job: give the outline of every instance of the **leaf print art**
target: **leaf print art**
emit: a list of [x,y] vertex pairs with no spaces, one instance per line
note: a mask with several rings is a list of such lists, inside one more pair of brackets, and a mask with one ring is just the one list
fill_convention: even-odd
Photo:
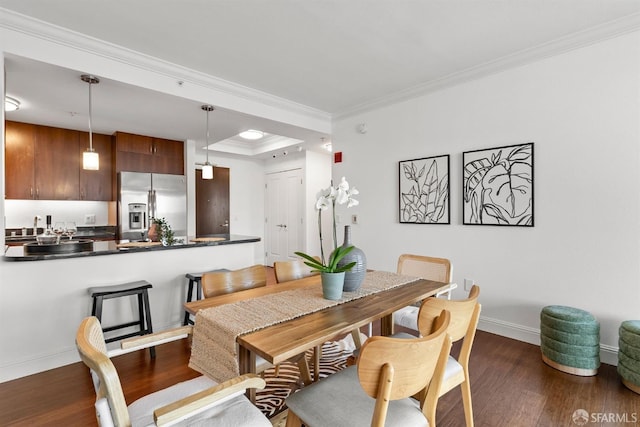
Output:
[[533,205],[533,143],[509,146],[463,153],[464,174],[463,179],[463,210],[464,224],[524,226],[534,226]]
[[440,224],[449,224],[450,219],[449,212],[449,155],[433,157],[403,161],[399,162],[400,202],[399,218],[401,223]]

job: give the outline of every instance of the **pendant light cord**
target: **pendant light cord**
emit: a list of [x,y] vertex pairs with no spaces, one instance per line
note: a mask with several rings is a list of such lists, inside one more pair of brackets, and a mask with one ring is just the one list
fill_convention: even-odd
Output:
[[92,89],[91,89],[93,82],[89,80],[89,133],[89,141],[90,145],[89,150],[93,152],[92,141]]

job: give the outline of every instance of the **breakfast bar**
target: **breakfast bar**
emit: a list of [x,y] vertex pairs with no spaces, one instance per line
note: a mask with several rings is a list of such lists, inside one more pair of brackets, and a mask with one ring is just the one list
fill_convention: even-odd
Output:
[[48,253],[44,252],[31,254],[25,254],[23,246],[6,246],[4,260],[7,261],[38,261],[97,256],[122,254],[131,253],[143,253],[153,251],[160,251],[191,248],[198,247],[231,245],[245,243],[260,242],[260,237],[229,234],[227,235],[220,235],[205,237],[189,238],[184,242],[168,246],[164,246],[158,242],[129,242],[103,241],[94,241],[91,250],[63,253],[54,252]]

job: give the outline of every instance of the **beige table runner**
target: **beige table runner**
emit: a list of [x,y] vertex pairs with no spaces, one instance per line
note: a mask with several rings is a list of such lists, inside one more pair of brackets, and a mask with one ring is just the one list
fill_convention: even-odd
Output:
[[201,310],[196,314],[191,355],[189,366],[217,381],[221,382],[239,375],[239,370],[236,338],[241,335],[356,299],[415,281],[416,277],[399,275],[394,273],[379,271],[368,272],[360,289],[354,292],[345,292],[342,299],[337,301],[327,300],[322,297],[321,285],[280,292],[246,300]]

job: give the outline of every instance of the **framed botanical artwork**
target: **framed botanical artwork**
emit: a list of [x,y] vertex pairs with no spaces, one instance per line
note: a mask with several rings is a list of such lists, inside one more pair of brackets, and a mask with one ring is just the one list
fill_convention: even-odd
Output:
[[493,225],[534,227],[534,142],[523,144],[463,152],[463,225]]
[[449,191],[449,155],[431,157],[401,161],[399,163],[399,223],[436,224],[450,224]]

